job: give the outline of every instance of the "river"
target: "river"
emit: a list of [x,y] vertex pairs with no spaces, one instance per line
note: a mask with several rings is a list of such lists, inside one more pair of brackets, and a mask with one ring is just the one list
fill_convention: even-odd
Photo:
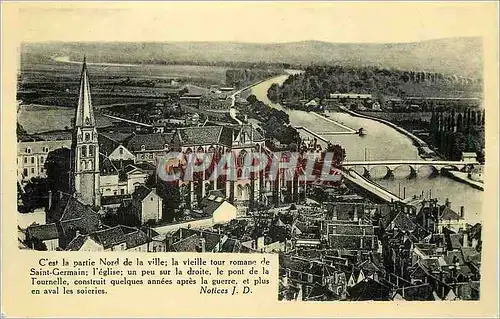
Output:
[[[406,159],[419,159],[418,151],[410,139],[388,126],[376,121],[355,117],[345,113],[337,112],[329,112],[328,117],[354,129],[365,128],[366,136],[350,135],[339,135],[327,137],[334,143],[342,145],[346,151],[346,160],[383,160]],[[483,198],[483,192],[464,184],[443,176],[429,177],[429,171],[423,170],[419,172],[416,178],[408,179],[407,174],[404,167],[395,171],[394,177],[387,179],[382,178],[385,172],[384,167],[372,169],[372,180],[394,193],[403,196],[403,191],[407,198],[424,193],[424,197],[429,197],[429,192],[433,198],[437,198],[443,203],[447,198],[451,203],[452,209],[459,213],[461,205],[465,208],[465,218],[469,224],[481,223],[481,218]],[[251,89],[258,99],[271,106],[283,110],[289,114],[292,125],[307,127],[315,132],[338,131],[338,125],[322,119],[311,113],[295,110],[284,109],[281,105],[272,103],[267,97],[267,89],[274,83],[283,83],[289,75],[283,75],[258,84]]]

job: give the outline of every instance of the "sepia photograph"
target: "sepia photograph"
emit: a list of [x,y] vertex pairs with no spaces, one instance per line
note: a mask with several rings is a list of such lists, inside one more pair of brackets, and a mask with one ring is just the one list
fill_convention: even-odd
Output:
[[[245,28],[207,17],[206,24],[190,28],[190,20],[205,14],[193,3],[183,6],[164,3],[161,10],[138,9],[20,9],[20,21],[28,24],[17,53],[16,107],[17,179],[8,182],[17,188],[17,225],[17,249],[22,252],[60,252],[64,258],[78,252],[141,253],[163,257],[175,253],[274,254],[278,259],[275,301],[481,301],[485,204],[486,130],[489,113],[485,106],[485,56],[483,35],[451,27],[433,30],[418,18],[401,21],[399,33],[395,33],[385,15],[373,25],[356,21],[357,9],[369,15],[367,6],[336,12],[336,4],[294,6],[295,13],[303,12],[303,19],[259,5],[260,11],[247,5],[206,5],[206,14],[241,15]],[[61,17],[79,26],[74,36],[69,32],[38,37],[29,27]],[[430,18],[451,19],[458,12],[444,7]],[[106,28],[122,27],[132,31],[110,36]],[[275,14],[276,24],[259,25],[259,11],[266,24]],[[135,28],[129,25],[131,14],[139,16]],[[380,2],[373,15],[384,8]]]

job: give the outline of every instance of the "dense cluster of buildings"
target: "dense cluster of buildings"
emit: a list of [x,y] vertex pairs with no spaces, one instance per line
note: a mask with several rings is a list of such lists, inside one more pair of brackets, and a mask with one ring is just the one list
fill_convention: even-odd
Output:
[[[47,178],[47,168],[65,160],[69,167],[68,191],[56,190],[48,192],[46,205],[18,213],[19,246],[24,249],[82,251],[201,252],[244,253],[279,253],[279,300],[466,300],[479,299],[481,252],[481,226],[466,224],[463,209],[458,213],[452,210],[449,201],[442,206],[434,199],[414,198],[410,201],[380,204],[351,192],[346,186],[306,185],[294,180],[287,181],[278,174],[278,180],[267,180],[264,174],[242,174],[244,159],[250,152],[269,152],[264,135],[252,125],[240,124],[190,126],[145,133],[98,130],[92,105],[87,70],[84,62],[73,133],[69,138],[18,141],[18,182],[22,204],[24,186],[34,178]],[[158,163],[171,150],[187,156],[196,153],[224,154],[232,153],[236,159],[234,170],[239,178],[235,181],[222,178],[209,180],[207,170],[192,180],[158,181]],[[227,95],[210,104],[202,98],[191,97],[180,100],[188,107],[202,108],[208,103],[210,109],[227,109]],[[185,163],[180,158],[164,167],[175,172],[183,172]],[[303,145],[318,156],[322,151],[314,141]],[[213,90],[210,94],[224,96],[223,90]],[[171,201],[178,201],[177,207],[170,207]],[[283,196],[287,190],[292,196]],[[171,197],[178,191],[178,198]]]
[[302,221],[292,221],[291,225],[300,223],[319,226],[291,236],[292,247],[280,260],[280,300],[418,300],[422,301],[439,300],[473,300],[479,298],[480,265],[481,255],[479,247],[478,226],[467,225],[460,214],[453,212],[448,205],[438,205],[436,200],[417,199],[411,203],[375,204],[357,203],[329,203],[322,216],[309,216],[301,214]]

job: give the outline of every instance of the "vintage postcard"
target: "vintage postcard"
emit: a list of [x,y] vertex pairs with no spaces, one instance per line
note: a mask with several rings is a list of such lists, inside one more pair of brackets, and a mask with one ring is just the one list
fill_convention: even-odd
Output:
[[2,315],[6,317],[77,317],[262,316],[450,317],[497,316],[498,228],[498,37],[497,2],[127,2],[119,3],[75,2],[8,2],[2,4]]

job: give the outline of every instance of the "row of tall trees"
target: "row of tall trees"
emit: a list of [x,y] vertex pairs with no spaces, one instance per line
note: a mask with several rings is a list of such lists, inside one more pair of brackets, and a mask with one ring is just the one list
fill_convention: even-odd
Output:
[[431,120],[431,135],[432,143],[437,146],[440,152],[449,159],[460,160],[462,152],[477,152],[479,161],[484,161],[485,134],[484,130],[485,122],[485,110],[480,110],[468,109],[464,112],[445,112],[441,111],[432,113]]

